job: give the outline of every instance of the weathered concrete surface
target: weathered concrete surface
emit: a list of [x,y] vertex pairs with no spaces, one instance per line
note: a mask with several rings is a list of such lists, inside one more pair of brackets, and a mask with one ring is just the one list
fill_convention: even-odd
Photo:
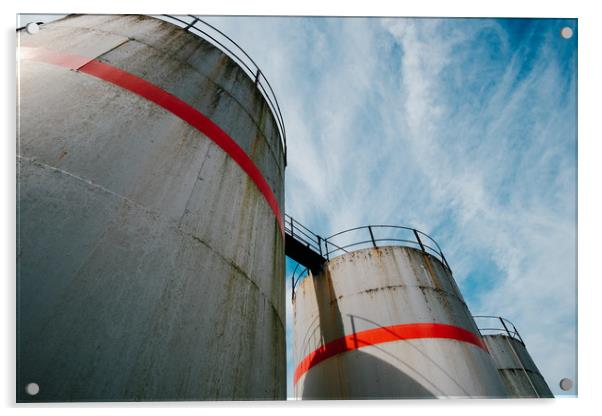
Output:
[[498,334],[482,336],[505,384],[512,397],[519,398],[532,398],[536,397],[547,398],[555,397],[532,359],[525,346],[517,339],[505,335]]
[[[20,62],[19,85],[18,190],[18,293],[17,400],[22,401],[83,401],[240,399],[285,399],[284,244],[275,216],[255,184],[233,160],[208,138],[169,112],[132,93],[88,75],[52,65],[25,60]],[[284,159],[272,114],[251,81],[228,58],[202,40],[166,22],[139,16],[78,16],[45,25],[37,35],[20,34],[19,45],[90,55],[149,80],[189,103],[222,127],[251,157],[271,185],[283,211]],[[22,388],[31,381],[40,384],[40,393],[32,398]]]
[[[453,325],[478,334],[476,326],[451,275],[437,259],[418,250],[406,247],[380,247],[360,250],[337,257],[326,264],[323,272],[315,276],[310,274],[296,289],[294,303],[294,361],[297,365],[304,357],[324,344],[347,335],[375,328],[401,324],[424,323],[437,323]],[[451,339],[414,339],[377,344],[342,353],[317,364],[301,377],[295,387],[295,397],[300,398],[417,398],[440,397],[506,397],[507,393],[488,353],[475,345]]]

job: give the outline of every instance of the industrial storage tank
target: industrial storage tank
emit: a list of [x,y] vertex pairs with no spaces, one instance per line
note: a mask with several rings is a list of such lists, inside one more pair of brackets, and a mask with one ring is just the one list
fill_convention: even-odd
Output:
[[321,254],[327,259],[322,269],[310,271],[307,277],[294,281],[294,392],[297,399],[370,399],[468,397],[507,397],[507,393],[453,277],[445,257],[435,241],[419,231],[407,227],[369,226],[350,230],[325,239],[318,239]]
[[[67,17],[31,31],[18,30],[18,92],[17,401],[79,401],[284,399],[286,388],[284,306],[284,248],[282,223],[285,158],[284,125],[269,84],[243,51],[215,43],[230,41],[191,17],[170,17],[86,15]],[[204,40],[198,27],[215,38],[216,42]]]
[[526,348],[524,341],[513,323],[503,317],[481,315],[474,317],[479,326],[479,330],[502,379],[512,398],[553,398],[554,396]]

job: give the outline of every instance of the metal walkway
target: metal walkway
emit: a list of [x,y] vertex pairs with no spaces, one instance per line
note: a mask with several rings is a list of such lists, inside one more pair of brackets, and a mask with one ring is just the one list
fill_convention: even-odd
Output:
[[322,246],[323,238],[311,231],[285,213],[285,255],[312,271],[312,273],[317,273],[321,270],[323,265],[327,260],[323,254]]

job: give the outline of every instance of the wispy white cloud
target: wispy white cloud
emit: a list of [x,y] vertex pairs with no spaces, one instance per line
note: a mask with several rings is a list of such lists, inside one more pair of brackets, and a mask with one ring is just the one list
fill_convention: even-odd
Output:
[[[509,55],[503,73],[489,94],[446,96],[445,70],[454,66],[465,68],[466,64],[453,58],[454,51],[464,43],[469,48],[471,39],[449,36],[444,28],[421,22],[396,21],[385,25],[403,46],[402,74],[406,88],[406,112],[412,137],[409,143],[419,161],[416,166],[427,176],[434,201],[444,200],[447,214],[438,219],[453,236],[447,240],[452,260],[459,259],[456,276],[461,281],[472,269],[484,272],[471,257],[476,253],[485,253],[496,263],[501,273],[492,271],[481,279],[496,278],[493,289],[486,293],[471,294],[469,281],[464,285],[468,290],[468,300],[476,313],[500,314],[514,320],[525,335],[528,347],[552,387],[558,394],[557,381],[563,377],[575,377],[576,304],[575,211],[576,190],[575,129],[571,116],[575,111],[575,88],[563,91],[562,84],[567,82],[559,70],[559,64],[547,45],[526,45],[537,49],[536,56],[527,61],[524,48]],[[463,99],[479,98],[481,105],[474,114],[467,113],[471,108]],[[472,68],[473,76],[487,77],[486,69]],[[531,66],[525,74],[520,73],[526,65]]]
[[410,225],[432,234],[441,243],[473,313],[500,314],[515,322],[537,364],[556,393],[559,378],[575,377],[576,301],[575,296],[576,166],[574,45],[558,36],[560,24],[574,26],[574,21],[524,21],[420,19],[388,19],[214,18],[219,27],[239,41],[260,65],[274,87],[283,111],[289,139],[289,165],[287,171],[286,211],[323,235],[364,224],[383,223]]

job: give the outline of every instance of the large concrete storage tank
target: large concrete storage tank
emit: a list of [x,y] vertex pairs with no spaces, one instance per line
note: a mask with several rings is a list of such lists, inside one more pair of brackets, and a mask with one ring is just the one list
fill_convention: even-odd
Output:
[[504,318],[493,316],[475,316],[483,339],[490,353],[504,383],[512,398],[553,398],[554,396],[527,350],[523,340],[513,323]]
[[506,397],[507,393],[441,251],[433,240],[416,230],[400,227],[372,226],[359,228],[327,238],[320,251],[329,257],[320,273],[311,273],[294,288],[294,360],[296,368],[294,378],[295,397],[303,399],[478,397]]
[[[149,16],[72,16],[43,26],[37,34],[18,32],[18,276],[17,401],[197,400],[202,399],[285,399],[284,260],[282,222],[285,157],[281,116],[265,93],[266,81],[259,72],[256,79],[234,58],[193,33],[193,19],[187,29]],[[24,393],[27,383],[38,383],[40,391],[34,397]]]

